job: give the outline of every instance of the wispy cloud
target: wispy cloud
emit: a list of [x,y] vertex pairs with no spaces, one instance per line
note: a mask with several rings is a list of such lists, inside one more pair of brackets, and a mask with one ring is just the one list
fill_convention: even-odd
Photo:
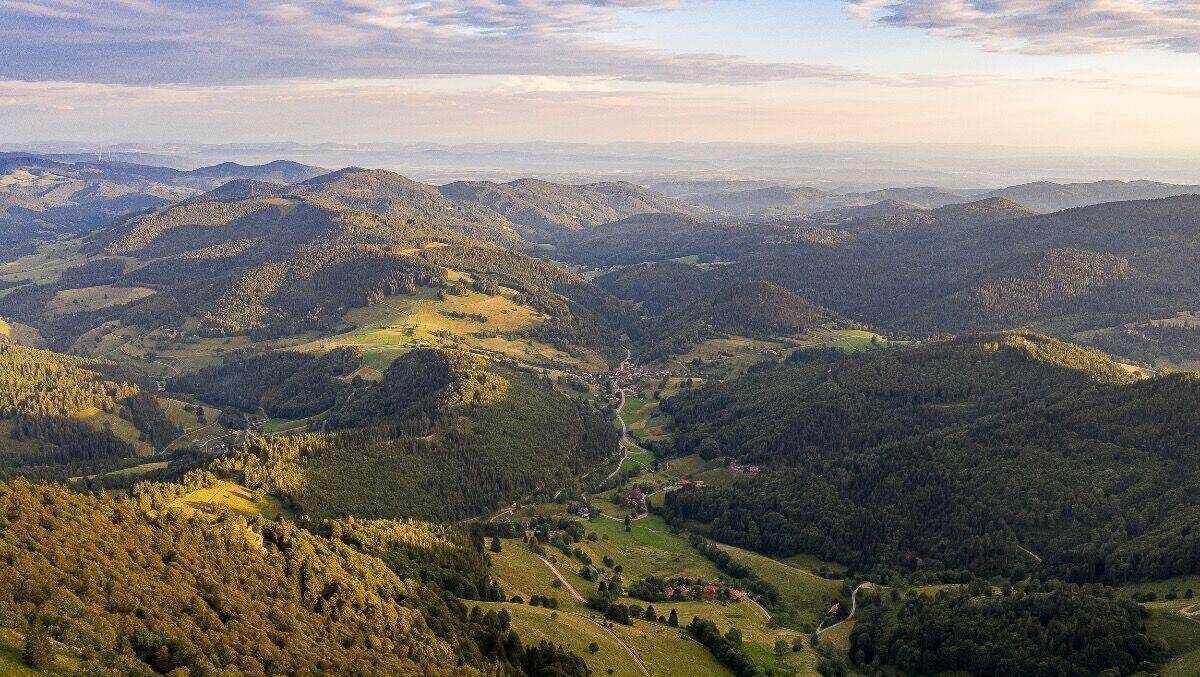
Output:
[[883,25],[921,29],[936,34],[971,40],[992,51],[1015,51],[1033,54],[1095,53],[1139,50],[1166,50],[1187,53],[1200,53],[1200,4],[1193,0],[847,0],[851,13]]
[[382,78],[484,74],[560,77],[596,76],[637,82],[746,83],[800,79],[860,80],[870,76],[835,65],[780,62],[763,63],[727,55],[677,52],[623,46],[595,37],[619,25],[624,11],[673,11],[704,4],[703,0],[430,0],[422,2],[397,2],[393,0],[227,0],[0,0],[0,78],[28,80],[63,80],[134,84],[193,83],[235,83],[290,78]]

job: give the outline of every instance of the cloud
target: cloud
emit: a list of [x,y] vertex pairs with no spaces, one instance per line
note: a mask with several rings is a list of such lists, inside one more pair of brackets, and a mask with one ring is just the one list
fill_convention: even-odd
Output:
[[970,40],[991,51],[1014,51],[1033,54],[1064,54],[1116,52],[1138,50],[1166,50],[1185,53],[1200,53],[1200,4],[1193,0],[846,0],[851,14],[884,25],[922,29],[934,34]]
[[731,56],[627,47],[597,37],[621,25],[625,11],[676,11],[704,4],[704,0],[435,0],[400,2],[393,0],[0,0],[0,78],[36,81],[83,81],[126,84],[224,84],[293,78],[394,78],[457,75],[511,75],[555,77],[600,77],[638,82],[749,83],[798,79],[856,80],[870,77],[840,66],[798,63],[762,63]]

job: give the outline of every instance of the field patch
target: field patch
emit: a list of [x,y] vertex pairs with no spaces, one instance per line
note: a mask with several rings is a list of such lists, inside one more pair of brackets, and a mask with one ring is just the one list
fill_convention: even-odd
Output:
[[12,282],[26,280],[39,284],[47,284],[57,282],[65,269],[86,263],[86,256],[79,252],[84,241],[80,238],[41,243],[36,252],[5,263],[0,263],[0,280]]
[[260,497],[242,485],[222,480],[213,486],[191,492],[172,501],[168,507],[178,508],[190,513],[199,513],[214,514],[220,511],[229,510],[248,517],[262,516],[272,520],[287,513],[276,500],[269,497]]
[[118,287],[110,285],[97,286],[59,291],[47,305],[47,309],[50,313],[61,316],[91,311],[132,302],[148,297],[156,293],[153,289],[142,287]]

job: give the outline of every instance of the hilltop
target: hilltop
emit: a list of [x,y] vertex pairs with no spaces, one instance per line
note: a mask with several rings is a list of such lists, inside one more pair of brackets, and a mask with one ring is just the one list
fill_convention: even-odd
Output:
[[344,393],[321,419],[320,432],[251,441],[214,463],[213,470],[251,488],[276,496],[299,513],[323,517],[390,517],[413,516],[453,521],[478,515],[567,477],[577,476],[613,454],[618,444],[612,426],[594,410],[567,397],[531,374],[500,370],[469,355],[418,348],[397,358],[376,383],[364,383]]

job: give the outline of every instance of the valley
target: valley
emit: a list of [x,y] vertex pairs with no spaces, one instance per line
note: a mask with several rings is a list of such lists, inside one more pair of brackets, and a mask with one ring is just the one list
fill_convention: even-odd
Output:
[[[40,229],[0,266],[0,477],[0,498],[36,541],[0,524],[0,534],[58,593],[32,596],[0,577],[0,601],[23,609],[18,620],[0,621],[0,663],[22,664],[25,641],[46,629],[54,639],[52,673],[119,663],[135,674],[236,666],[248,674],[276,674],[313,660],[333,671],[381,658],[403,675],[415,658],[473,674],[821,676],[1006,671],[982,658],[984,645],[1009,667],[1051,660],[1063,672],[1191,674],[1200,642],[1190,589],[1200,568],[1193,547],[1197,382],[1188,258],[1171,250],[1193,244],[1194,199],[1182,196],[1043,214],[1000,195],[929,196],[928,205],[813,193],[830,208],[800,215],[750,209],[759,195],[673,198],[630,183],[421,183],[388,171],[353,168],[286,175],[179,181],[187,193],[93,224]],[[105,549],[105,562],[162,561],[164,589],[123,564],[68,592],[53,580],[82,575],[56,560],[55,543],[86,552],[102,547],[63,518],[106,532],[129,523],[140,538]],[[212,577],[244,562],[253,569],[244,586],[218,595]],[[995,618],[1039,628],[1033,644],[996,631]],[[155,595],[170,598],[174,615],[138,613]],[[1083,649],[1063,650],[1060,639],[1100,626]],[[272,589],[281,601],[269,610],[254,605],[255,589]],[[271,628],[234,620],[248,613],[269,614]],[[185,552],[160,534],[191,539]]]

